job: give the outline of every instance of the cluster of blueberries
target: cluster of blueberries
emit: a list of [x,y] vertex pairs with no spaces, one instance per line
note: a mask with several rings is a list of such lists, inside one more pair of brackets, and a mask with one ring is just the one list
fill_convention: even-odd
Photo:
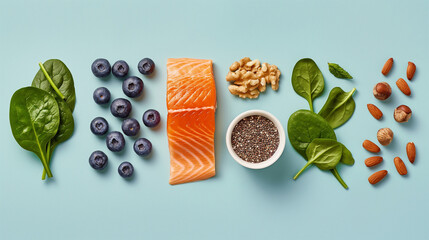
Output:
[[[125,135],[130,136],[136,136],[140,130],[140,124],[136,119],[128,117],[132,110],[132,106],[129,100],[122,98],[118,98],[113,100],[110,106],[110,110],[113,116],[124,119],[122,123],[122,130]],[[95,135],[105,135],[107,132],[106,143],[108,149],[113,152],[119,152],[123,150],[125,146],[125,139],[121,132],[115,131],[108,133],[109,127],[107,120],[102,117],[96,117],[91,121],[90,128]],[[99,58],[94,61],[91,68],[94,75],[101,78],[106,77],[111,73],[117,77],[124,77],[128,74],[129,68],[128,64],[122,60],[115,62],[112,68],[106,59]],[[131,98],[135,98],[140,96],[144,87],[143,81],[138,77],[132,76],[127,78],[123,81],[122,88],[125,95]],[[90,166],[97,170],[102,170],[107,166],[108,158],[104,152],[98,150],[93,152],[90,156],[89,161]],[[138,138],[134,144],[134,151],[140,156],[147,156],[151,153],[152,145],[148,139],[144,138]],[[160,116],[159,112],[153,109],[149,109],[144,113],[142,118],[144,125],[150,128],[156,127],[160,121]],[[109,104],[111,96],[110,91],[104,87],[99,87],[94,91],[93,96],[94,101],[98,104]],[[149,75],[154,71],[155,65],[153,61],[148,58],[143,58],[138,65],[138,70],[144,75]],[[133,176],[134,166],[129,162],[122,162],[118,168],[119,175],[126,178]]]

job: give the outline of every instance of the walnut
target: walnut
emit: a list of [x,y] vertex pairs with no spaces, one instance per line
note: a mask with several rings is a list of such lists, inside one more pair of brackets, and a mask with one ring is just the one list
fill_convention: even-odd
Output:
[[279,79],[281,73],[277,66],[266,63],[261,64],[258,59],[252,60],[246,57],[238,61],[234,62],[230,67],[226,79],[227,81],[232,83],[228,88],[231,93],[238,96],[242,98],[257,98],[261,92],[266,91],[267,84],[270,84],[273,90],[278,90],[279,86]]

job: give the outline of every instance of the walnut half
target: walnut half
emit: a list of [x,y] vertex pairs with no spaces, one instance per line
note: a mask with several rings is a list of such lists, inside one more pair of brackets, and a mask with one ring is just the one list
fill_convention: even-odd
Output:
[[232,84],[228,88],[231,93],[238,96],[242,98],[249,98],[253,99],[258,97],[260,93],[265,91],[268,84],[270,84],[273,90],[278,90],[279,86],[279,79],[281,73],[277,66],[266,63],[261,64],[258,59],[252,60],[246,57],[238,61],[234,62],[230,67],[230,70],[226,76],[226,80]]

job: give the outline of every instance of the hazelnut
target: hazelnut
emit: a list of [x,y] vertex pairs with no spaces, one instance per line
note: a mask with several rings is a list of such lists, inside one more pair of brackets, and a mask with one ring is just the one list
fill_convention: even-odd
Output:
[[378,99],[379,100],[385,100],[389,98],[392,92],[392,90],[390,86],[387,82],[381,82],[376,84],[373,90],[374,97]]
[[389,128],[381,128],[383,129],[379,129],[377,133],[377,138],[381,145],[385,146],[390,144],[393,139],[393,131]]
[[394,112],[394,118],[397,122],[401,123],[406,122],[410,119],[412,115],[412,111],[411,110],[408,106],[404,105],[401,105],[397,107]]

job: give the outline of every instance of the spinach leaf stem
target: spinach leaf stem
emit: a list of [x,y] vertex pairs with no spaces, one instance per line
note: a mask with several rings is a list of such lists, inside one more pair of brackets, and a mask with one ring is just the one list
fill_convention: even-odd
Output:
[[341,177],[338,172],[336,168],[330,170],[335,177],[339,182],[345,189],[348,189],[348,186],[347,185]]
[[65,100],[65,97],[59,90],[49,75],[41,62],[39,62],[39,65],[42,71],[50,84],[55,91],[61,99]]
[[[49,141],[47,146],[46,157],[47,164],[51,163],[50,162],[51,154],[50,156],[51,148],[51,141]],[[46,170],[44,167],[42,175],[42,180],[45,180],[46,178]]]

